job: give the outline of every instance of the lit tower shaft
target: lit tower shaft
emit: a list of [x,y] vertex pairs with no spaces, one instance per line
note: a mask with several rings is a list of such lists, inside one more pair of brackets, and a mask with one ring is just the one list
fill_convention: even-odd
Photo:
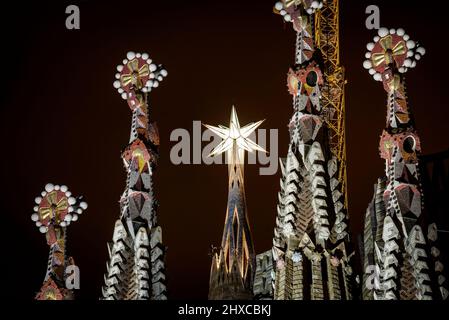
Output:
[[223,126],[216,127],[204,125],[224,140],[212,151],[211,156],[226,152],[227,157],[229,181],[228,186],[228,202],[221,246],[218,252],[214,252],[211,268],[209,294],[209,299],[216,300],[243,300],[252,299],[253,295],[252,291],[255,271],[255,253],[247,214],[244,183],[244,166],[245,150],[250,152],[257,151],[265,151],[261,147],[251,141],[248,137],[262,122],[251,123],[243,127],[240,126],[234,106],[232,109],[229,129]]
[[376,81],[382,82],[387,95],[387,109],[386,126],[380,139],[379,151],[381,157],[385,162],[385,176],[379,180],[375,188],[375,195],[366,213],[364,236],[364,265],[365,269],[363,299],[386,300],[417,300],[446,299],[448,295],[446,278],[441,277],[442,263],[438,261],[439,251],[436,247],[437,231],[436,225],[427,223],[418,163],[421,146],[419,137],[414,126],[414,120],[407,99],[404,75],[410,68],[414,68],[417,62],[425,54],[425,50],[409,38],[402,28],[396,29],[380,28],[373,41],[367,45],[366,59],[364,66]]
[[348,219],[339,176],[339,160],[332,150],[328,135],[329,123],[326,113],[332,107],[327,103],[327,109],[323,110],[323,89],[331,89],[322,70],[332,70],[323,64],[323,56],[315,40],[313,31],[315,12],[323,7],[323,1],[293,0],[286,0],[275,3],[275,12],[281,14],[287,23],[291,22],[296,33],[295,64],[288,72],[287,83],[289,92],[293,97],[293,114],[289,122],[290,139],[287,157],[281,160],[282,175],[272,249],[274,265],[274,277],[273,281],[274,299],[289,300],[352,300],[353,273],[350,260],[353,254],[349,251]]
[[102,299],[115,300],[165,300],[167,296],[165,270],[165,248],[162,243],[162,229],[158,224],[156,215],[157,203],[154,192],[153,181],[153,173],[156,167],[158,157],[159,139],[156,123],[152,122],[150,118],[149,101],[148,93],[154,88],[158,86],[167,73],[160,65],[155,65],[146,53],[141,53],[128,52],[127,57],[117,68],[116,80],[114,86],[128,104],[132,111],[132,120],[129,144],[122,152],[122,158],[127,174],[126,186],[120,200],[121,215],[115,224],[112,242],[108,244],[109,256],[105,278],[105,284],[102,289]]

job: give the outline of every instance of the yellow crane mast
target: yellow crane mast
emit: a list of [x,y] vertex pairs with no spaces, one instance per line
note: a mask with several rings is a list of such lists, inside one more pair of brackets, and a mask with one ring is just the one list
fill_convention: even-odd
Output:
[[346,160],[345,121],[345,102],[344,87],[346,83],[344,75],[344,69],[340,64],[339,21],[339,0],[327,0],[321,9],[317,12],[315,22],[315,33],[316,43],[323,55],[324,63],[324,74],[326,80],[322,92],[322,105],[325,113],[325,117],[329,130],[329,139],[331,151],[337,158],[339,165],[338,179],[341,183],[341,191],[344,196],[345,206],[348,210]]

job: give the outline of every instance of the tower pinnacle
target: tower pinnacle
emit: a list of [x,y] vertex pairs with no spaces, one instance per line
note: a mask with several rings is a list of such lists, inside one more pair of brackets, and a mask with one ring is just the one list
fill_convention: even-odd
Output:
[[[437,234],[435,225],[429,224],[425,209],[419,169],[419,157],[421,150],[419,137],[415,129],[412,114],[407,102],[404,73],[416,66],[416,62],[425,54],[425,50],[411,39],[402,28],[396,29],[381,28],[373,40],[367,46],[366,60],[363,64],[376,81],[380,81],[388,95],[386,125],[380,140],[379,150],[381,158],[385,160],[385,176],[379,179],[374,197],[367,210],[365,218],[364,247],[365,280],[363,294],[364,299],[385,300],[412,300],[447,299],[446,281],[437,280],[443,265],[438,260],[439,251],[436,247]],[[370,266],[375,268],[373,286],[368,286],[365,281],[372,278]]]
[[67,256],[66,243],[66,230],[72,221],[77,221],[79,215],[83,213],[87,208],[87,203],[83,201],[83,197],[74,197],[65,185],[55,185],[48,183],[41,195],[35,198],[36,205],[31,218],[35,223],[41,233],[45,234],[47,242],[50,248],[49,258],[46,275],[42,286],[35,299],[38,300],[70,300],[74,299],[74,293],[71,289],[66,287],[67,276],[73,272],[67,272],[67,268],[74,265],[74,261],[72,257]]
[[348,227],[348,218],[343,195],[340,187],[338,158],[333,154],[327,138],[327,124],[322,104],[322,91],[329,79],[322,73],[323,68],[320,48],[316,45],[313,29],[315,15],[324,5],[323,1],[301,0],[282,0],[275,4],[274,12],[280,14],[287,23],[291,23],[296,33],[295,64],[289,71],[287,77],[288,92],[293,96],[293,114],[289,123],[290,139],[287,157],[281,160],[282,173],[272,251],[273,261],[273,279],[274,299],[287,300],[352,300],[353,272],[351,265],[350,237]]
[[253,243],[247,215],[244,185],[244,152],[265,151],[264,149],[249,139],[249,135],[257,129],[263,121],[260,121],[241,127],[234,106],[232,108],[229,128],[221,125],[217,127],[204,125],[224,140],[211,152],[211,156],[226,152],[228,161],[229,184],[228,189],[228,202],[221,246],[220,250],[214,254],[211,268],[209,298],[214,300],[218,299],[223,300],[234,299],[238,300],[247,299],[252,299],[252,291],[255,269],[255,256]]
[[165,280],[165,248],[162,243],[162,228],[158,225],[156,212],[157,206],[153,184],[153,175],[159,154],[159,138],[156,123],[151,121],[148,93],[158,86],[167,74],[166,70],[152,61],[147,53],[128,52],[123,64],[118,66],[113,85],[124,100],[126,100],[132,112],[132,118],[131,131],[129,143],[122,153],[122,157],[127,173],[126,187],[120,199],[120,216],[115,224],[112,242],[108,244],[109,256],[105,278],[105,284],[102,290],[102,298],[109,300],[165,300],[167,296]]

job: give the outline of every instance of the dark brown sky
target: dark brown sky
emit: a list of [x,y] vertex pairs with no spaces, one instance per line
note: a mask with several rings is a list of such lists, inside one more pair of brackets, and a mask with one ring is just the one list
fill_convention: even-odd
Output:
[[[14,298],[31,299],[43,281],[48,251],[44,238],[30,220],[34,199],[48,182],[67,184],[73,193],[84,195],[89,205],[88,211],[69,227],[69,248],[81,270],[81,299],[98,299],[108,253],[105,243],[111,239],[114,222],[119,215],[118,200],[126,183],[119,151],[128,143],[131,112],[112,86],[116,66],[129,50],[148,52],[155,61],[166,66],[169,75],[151,95],[155,118],[159,124],[162,145],[160,163],[155,178],[164,243],[168,246],[167,261],[170,297],[175,298],[206,298],[210,268],[209,245],[220,243],[227,200],[227,170],[225,166],[174,166],[169,162],[170,132],[176,128],[192,129],[192,119],[214,124],[227,124],[231,106],[235,104],[242,124],[267,118],[262,128],[279,128],[280,154],[284,155],[288,146],[287,124],[292,111],[291,100],[286,87],[286,74],[294,58],[294,31],[272,12],[273,1],[240,0],[179,2],[147,0],[115,3],[107,1],[78,1],[81,11],[81,30],[65,30],[65,4],[19,4],[7,8],[1,3],[3,83],[0,104],[0,135],[3,147],[1,162],[1,208],[3,283],[2,293]],[[377,153],[378,139],[384,124],[386,95],[380,84],[374,81],[362,67],[365,45],[375,33],[365,29],[365,6],[377,3],[381,9],[381,24],[390,27],[403,27],[412,39],[420,41],[428,53],[408,75],[409,102],[414,110],[424,153],[434,153],[449,148],[447,58],[448,45],[444,38],[449,24],[444,10],[425,11],[421,4],[408,1],[341,0],[342,59],[347,71],[347,137],[350,214],[353,233],[359,234],[361,218],[372,195],[372,185],[382,173],[383,164]],[[245,170],[248,209],[256,250],[260,252],[270,249],[275,216],[279,176],[258,176],[258,166],[252,165]]]

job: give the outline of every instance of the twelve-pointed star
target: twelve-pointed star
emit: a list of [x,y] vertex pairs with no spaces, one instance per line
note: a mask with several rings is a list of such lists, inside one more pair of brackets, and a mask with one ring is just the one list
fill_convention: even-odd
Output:
[[253,122],[243,127],[240,126],[235,108],[233,106],[231,111],[230,124],[229,128],[221,125],[217,127],[208,125],[203,125],[223,139],[223,141],[217,146],[213,149],[209,156],[214,156],[220,154],[224,152],[229,151],[233,152],[234,145],[236,145],[235,151],[239,151],[241,149],[245,150],[249,152],[258,151],[267,152],[265,149],[258,145],[248,138],[250,134],[256,130],[264,120]]

